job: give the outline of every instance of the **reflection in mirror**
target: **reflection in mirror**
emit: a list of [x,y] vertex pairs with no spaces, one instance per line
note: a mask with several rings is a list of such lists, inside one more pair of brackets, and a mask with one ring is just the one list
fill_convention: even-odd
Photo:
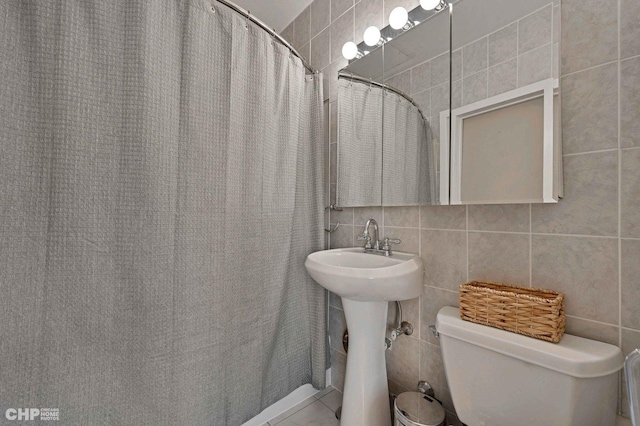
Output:
[[449,111],[449,35],[449,11],[446,6],[443,12],[426,11],[418,7],[409,13],[408,29],[395,30],[390,27],[381,30],[382,46],[371,48],[363,43],[358,47],[365,55],[353,61],[340,73],[338,89],[338,147],[337,204],[344,207],[379,206],[408,206],[440,204],[443,197],[440,190],[441,182],[439,175],[441,158],[448,162],[448,150],[445,154],[439,150],[440,111]]
[[560,118],[560,92],[558,82],[560,8],[559,0],[460,0],[454,3],[452,18],[452,60],[453,90],[451,118],[451,204],[485,204],[557,202],[562,195],[562,172]]
[[386,206],[406,206],[435,203],[437,177],[436,173],[437,165],[429,123],[418,105],[408,96],[392,87],[342,72],[339,76],[338,108],[340,120],[338,127],[338,139],[341,147],[338,168],[338,180],[340,184],[338,192],[342,206],[369,206],[382,204]]
[[337,204],[342,207],[375,206],[381,205],[382,195],[382,172],[383,104],[384,89],[368,83],[363,83],[366,79],[353,76],[347,76],[340,74],[338,81],[338,154],[337,177]]

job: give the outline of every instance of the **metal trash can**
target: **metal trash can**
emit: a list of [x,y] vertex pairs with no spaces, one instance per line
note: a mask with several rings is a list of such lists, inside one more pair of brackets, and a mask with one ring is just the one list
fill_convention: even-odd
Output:
[[404,392],[397,397],[394,404],[395,419],[394,426],[444,426],[445,422],[445,412],[441,404],[434,398],[419,392]]

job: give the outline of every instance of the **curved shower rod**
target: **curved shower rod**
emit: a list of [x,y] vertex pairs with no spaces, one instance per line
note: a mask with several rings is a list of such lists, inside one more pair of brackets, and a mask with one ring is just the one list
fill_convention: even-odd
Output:
[[250,11],[245,10],[229,0],[214,0],[226,6],[245,17],[264,30],[286,47],[297,57],[301,60],[304,67],[312,74],[316,74],[319,72],[311,67],[303,56],[288,42],[273,29],[269,27],[263,22],[255,16],[251,15]]
[[382,83],[377,82],[373,80],[353,73],[344,69],[339,71],[338,77],[375,86],[383,89],[388,90],[404,98],[417,108],[420,114],[424,121],[428,122],[425,117],[419,105],[408,95],[396,88],[392,86]]

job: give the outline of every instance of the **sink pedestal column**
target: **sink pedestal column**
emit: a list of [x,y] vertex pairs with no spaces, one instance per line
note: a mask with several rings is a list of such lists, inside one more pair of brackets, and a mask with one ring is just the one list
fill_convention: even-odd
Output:
[[385,359],[385,335],[388,305],[388,301],[372,302],[363,302],[342,298],[343,305],[349,334],[349,341],[344,388],[342,411],[340,426],[391,426],[391,420]]

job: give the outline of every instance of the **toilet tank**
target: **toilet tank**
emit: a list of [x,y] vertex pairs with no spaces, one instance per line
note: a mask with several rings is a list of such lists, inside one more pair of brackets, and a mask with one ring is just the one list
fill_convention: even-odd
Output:
[[556,344],[461,320],[458,308],[444,307],[438,312],[436,328],[439,334],[443,361],[450,392],[459,419],[469,426],[615,426],[618,389],[618,371],[623,367],[623,357],[619,348],[609,344],[565,334],[560,342]]

